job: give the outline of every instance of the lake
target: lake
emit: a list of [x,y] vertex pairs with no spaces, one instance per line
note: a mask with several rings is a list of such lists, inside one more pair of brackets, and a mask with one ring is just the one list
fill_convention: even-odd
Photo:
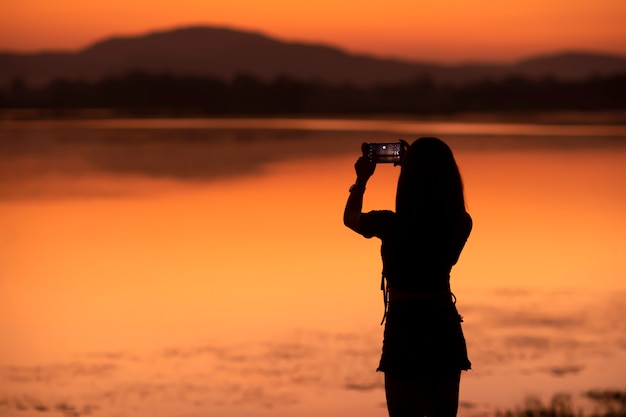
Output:
[[[386,416],[382,375],[376,372],[382,342],[379,241],[363,239],[342,225],[342,214],[362,142],[389,142],[437,135],[452,147],[463,176],[468,207],[475,227],[451,279],[463,323],[473,369],[462,374],[460,416],[482,416],[522,404],[527,397],[569,393],[583,406],[581,394],[590,389],[625,389],[626,369],[626,138],[626,125],[408,121],[373,119],[149,119],[0,121],[0,415],[129,416]],[[366,192],[364,210],[393,208],[399,167],[379,164]]]

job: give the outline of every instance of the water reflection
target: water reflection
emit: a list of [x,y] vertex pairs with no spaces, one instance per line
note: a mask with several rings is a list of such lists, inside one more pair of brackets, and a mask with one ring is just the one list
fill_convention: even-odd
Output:
[[[454,149],[461,151],[599,149],[626,149],[626,127],[621,125],[571,125],[409,122],[392,120],[265,119],[112,119],[108,120],[44,121],[5,121],[0,124],[0,199],[37,198],[48,196],[117,195],[125,191],[114,185],[115,178],[122,176],[140,179],[186,181],[202,181],[263,173],[268,164],[290,160],[353,154],[362,142],[396,141],[401,136],[411,141],[418,131],[420,136],[443,136]],[[84,176],[97,180],[86,183]],[[132,192],[140,192],[145,184]]]
[[[117,411],[129,415],[168,415],[166,410],[184,411],[189,415],[202,415],[208,410],[235,410],[253,415],[308,415],[314,408],[332,415],[334,404],[328,397],[333,391],[347,399],[356,392],[369,409],[362,415],[381,416],[386,412],[381,399],[383,384],[381,375],[373,371],[379,355],[380,330],[374,327],[353,332],[332,332],[305,330],[285,332],[279,339],[233,344],[219,343],[176,346],[145,353],[100,351],[76,356],[67,361],[46,365],[5,367],[1,374],[4,381],[4,397],[0,397],[0,410],[11,412],[21,409],[52,410],[80,415],[109,415]],[[602,369],[603,380],[593,368],[599,366],[625,368],[625,325],[602,329],[602,320],[621,321],[626,291],[607,298],[567,294],[571,307],[566,311],[557,310],[547,302],[558,294],[544,293],[518,297],[514,304],[518,310],[541,301],[543,307],[532,312],[530,320],[519,316],[508,307],[513,300],[509,297],[500,298],[497,293],[485,294],[478,299],[469,298],[464,309],[471,318],[468,329],[475,369],[465,375],[460,415],[470,415],[484,409],[486,405],[504,407],[526,394],[542,394],[561,391],[568,386],[580,392],[587,387],[619,385],[622,380]],[[498,392],[506,380],[508,395]],[[540,385],[529,385],[529,381],[540,381]]]
[[[246,129],[211,126],[167,125],[172,121],[126,121],[98,127],[85,122],[43,122],[2,128],[0,139],[0,338],[6,342],[0,346],[0,415],[47,411],[65,415],[207,415],[348,415],[383,416],[385,411],[380,375],[375,373],[381,343],[379,282],[376,244],[355,238],[341,226],[341,212],[347,189],[354,179],[352,163],[362,141],[397,140],[398,132],[427,126],[374,121],[356,125],[338,121],[314,122],[316,127],[277,121],[249,121]],[[530,137],[495,126],[480,128],[481,134],[493,130],[487,138],[462,132],[445,138],[457,152],[476,229],[453,276],[474,369],[463,375],[461,415],[478,415],[485,410],[519,403],[527,393],[578,392],[592,388],[620,388],[626,368],[624,263],[626,191],[626,136],[595,131],[594,136],[569,137],[568,129]],[[393,207],[392,189],[398,171],[385,166],[371,182],[366,205],[370,208]],[[257,131],[260,122],[273,128]]]

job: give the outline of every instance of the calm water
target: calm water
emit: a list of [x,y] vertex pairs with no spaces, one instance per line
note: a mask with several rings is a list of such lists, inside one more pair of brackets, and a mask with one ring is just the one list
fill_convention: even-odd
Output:
[[[522,403],[529,394],[548,398],[557,391],[576,396],[589,389],[624,389],[626,378],[626,263],[626,126],[446,123],[369,120],[146,120],[2,122],[0,131],[0,415],[187,416],[386,416],[382,375],[375,372],[382,340],[379,241],[363,239],[342,226],[341,217],[348,189],[354,180],[353,164],[363,141],[392,141],[436,134],[452,146],[463,174],[469,211],[475,220],[475,229],[451,277],[474,369],[462,375],[460,416],[478,416]],[[393,208],[397,167],[379,165],[366,194],[365,209]]]

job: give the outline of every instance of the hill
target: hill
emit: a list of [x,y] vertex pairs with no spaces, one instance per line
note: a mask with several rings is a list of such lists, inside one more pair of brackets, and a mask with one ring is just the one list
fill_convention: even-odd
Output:
[[77,52],[51,52],[31,54],[0,53],[0,87],[6,87],[14,80],[20,78],[31,86],[40,86],[56,79],[95,81],[113,75],[119,75],[138,70],[155,74],[166,73],[178,76],[192,75],[231,79],[236,75],[244,73],[263,80],[270,80],[282,75],[301,80],[315,80],[329,84],[350,83],[357,85],[369,85],[380,83],[401,82],[425,76],[437,81],[458,84],[483,79],[497,79],[512,74],[528,77],[542,77],[548,75],[561,79],[584,78],[595,74],[602,75],[626,72],[626,57],[588,53],[568,53],[530,58],[512,65],[486,64],[471,64],[448,66],[435,63],[396,60],[348,53],[338,48],[326,45],[282,41],[259,33],[235,30],[227,28],[201,26],[181,28],[142,35],[105,39]]

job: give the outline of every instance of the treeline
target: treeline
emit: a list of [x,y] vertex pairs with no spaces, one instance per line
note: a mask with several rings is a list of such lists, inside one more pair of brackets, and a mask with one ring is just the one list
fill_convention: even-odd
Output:
[[109,108],[132,114],[166,113],[170,115],[198,114],[203,115],[234,115],[243,114],[270,115],[274,114],[409,113],[425,114],[485,111],[613,110],[626,108],[626,74],[590,78],[582,81],[564,81],[553,78],[535,79],[512,77],[500,80],[488,80],[462,85],[440,85],[425,76],[408,82],[364,87],[349,84],[332,85],[283,77],[268,82],[246,75],[240,75],[229,81],[213,78],[172,76],[133,72],[123,76],[111,77],[93,82],[60,79],[42,87],[31,87],[18,78],[10,86],[0,90],[0,108],[74,109]]

